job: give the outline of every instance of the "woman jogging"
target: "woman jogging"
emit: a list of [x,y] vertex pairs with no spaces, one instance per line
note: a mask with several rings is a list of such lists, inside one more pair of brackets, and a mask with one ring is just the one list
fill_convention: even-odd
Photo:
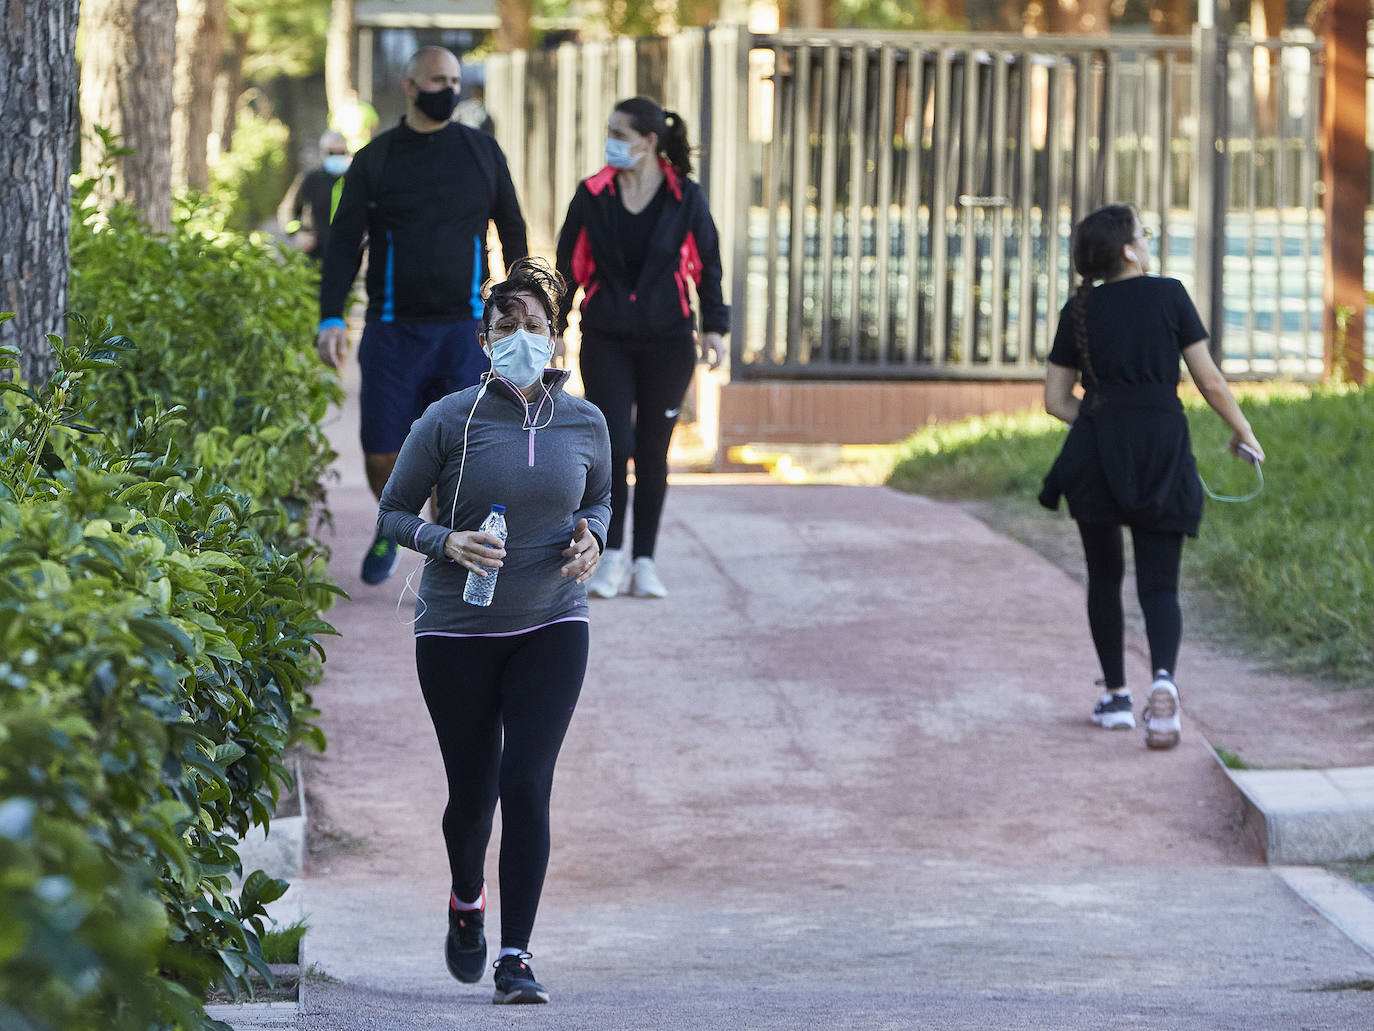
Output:
[[[631,567],[622,547],[628,498],[627,465],[632,456],[635,470],[631,590],[638,597],[663,597],[667,594],[653,560],[667,485],[667,457],[672,433],[699,354],[690,291],[695,290],[701,309],[701,350],[711,369],[719,367],[730,314],[722,298],[720,257],[716,230],[700,189],[692,179],[687,130],[679,117],[643,97],[620,101],[609,118],[605,168],[578,186],[559,237],[556,263],[569,287],[559,308],[566,313],[577,289],[582,288],[580,370],[587,396],[607,418],[612,450],[611,520],[602,563],[588,590],[603,599],[620,593]],[[566,314],[559,321],[560,336],[566,325]]]
[[[380,499],[379,534],[427,555],[416,605],[416,662],[420,686],[433,722],[444,762],[450,797],[442,820],[452,877],[445,956],[451,974],[463,982],[479,982],[486,965],[484,859],[499,798],[503,825],[500,851],[501,947],[495,966],[495,1003],[547,1003],[549,995],[532,974],[527,950],[549,857],[549,803],[555,763],[582,685],[589,648],[585,583],[597,567],[609,514],[610,448],[603,417],[592,404],[563,392],[568,372],[548,368],[561,281],[546,265],[523,259],[514,264],[506,281],[487,287],[479,341],[492,363],[479,385],[447,396],[429,407],[412,427]],[[469,573],[497,575],[491,604],[483,608],[463,601]],[[506,506],[508,539],[477,529],[494,504]],[[439,522],[430,524],[417,515],[437,489]]]
[[[1181,709],[1174,677],[1181,633],[1178,585],[1183,536],[1196,536],[1202,510],[1202,494],[1185,416],[1177,394],[1180,354],[1204,399],[1232,430],[1231,453],[1258,464],[1265,455],[1207,350],[1206,331],[1181,282],[1149,275],[1148,236],[1131,207],[1113,204],[1093,212],[1076,227],[1071,258],[1083,281],[1060,315],[1045,380],[1045,410],[1071,425],[1067,439],[1046,480],[1039,501],[1054,510],[1062,494],[1080,530],[1088,572],[1087,608],[1091,633],[1103,671],[1105,689],[1091,719],[1104,728],[1134,728],[1135,721],[1124,669],[1121,589],[1124,566],[1121,526],[1131,528],[1139,601],[1144,615],[1154,677],[1144,711],[1147,747],[1171,748],[1180,741]],[[1085,389],[1081,401],[1072,392],[1079,374]]]

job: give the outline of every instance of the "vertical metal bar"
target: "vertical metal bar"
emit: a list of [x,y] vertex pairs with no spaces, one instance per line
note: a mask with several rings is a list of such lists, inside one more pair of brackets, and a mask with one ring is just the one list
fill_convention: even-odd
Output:
[[374,30],[367,26],[358,28],[357,92],[363,100],[372,101],[375,89],[374,76]]
[[1092,207],[1093,171],[1092,134],[1093,130],[1092,107],[1093,95],[1091,86],[1092,70],[1092,53],[1086,52],[1077,54],[1074,60],[1075,78],[1074,151],[1073,198],[1070,222],[1075,224],[1085,216]]
[[[1258,195],[1259,153],[1257,91],[1253,89],[1255,61],[1258,49],[1252,38],[1242,51],[1245,69],[1252,86],[1248,94],[1249,142],[1250,151],[1246,197],[1249,227],[1246,245],[1247,271],[1247,306],[1245,318],[1246,332],[1245,348],[1247,373],[1254,374],[1256,325],[1255,318],[1258,217]],[[1267,64],[1268,54],[1266,49],[1263,53]]]
[[1312,345],[1315,334],[1317,346],[1316,357],[1324,361],[1324,343],[1321,324],[1313,325],[1312,298],[1309,293],[1313,279],[1314,229],[1314,216],[1320,204],[1317,194],[1318,170],[1320,166],[1318,144],[1320,126],[1318,112],[1324,88],[1326,53],[1314,49],[1313,56],[1321,54],[1322,61],[1311,60],[1308,86],[1307,135],[1308,144],[1304,151],[1302,181],[1306,220],[1303,251],[1303,326],[1305,358],[1304,369],[1311,375]]
[[[961,203],[960,221],[962,228],[960,259],[955,270],[956,280],[962,279],[960,341],[957,363],[960,368],[967,368],[971,365],[976,347],[976,326],[975,309],[979,279],[978,245],[976,237],[975,217],[980,211],[971,203]],[[980,131],[979,112],[978,64],[976,51],[970,48],[963,52],[964,64],[964,97],[962,107],[962,131],[963,139],[960,181],[956,186],[956,195],[960,188],[968,194],[978,194],[978,184],[975,172],[975,161],[978,151]]]
[[876,337],[878,364],[883,367],[889,365],[891,324],[889,308],[889,296],[891,269],[891,207],[893,162],[895,79],[896,59],[895,48],[889,43],[881,47],[879,62],[879,108],[876,137],[877,155],[876,223],[875,227]]
[[[1005,260],[1004,207],[1000,203],[992,209],[990,282],[986,285],[991,309],[989,363],[994,366],[1001,366],[1006,354],[1004,335],[1007,290],[1003,280]],[[1010,192],[1005,182],[1007,149],[1007,54],[995,50],[991,55],[994,62],[992,96],[993,110],[992,131],[989,143],[991,150],[991,174],[990,195],[1009,198]]]
[[812,62],[812,49],[805,44],[797,46],[794,67],[794,113],[790,199],[788,279],[788,324],[785,359],[788,364],[800,363],[804,306],[806,298],[805,277],[808,196],[810,184],[810,118],[811,94],[810,73]]
[[765,289],[765,336],[763,353],[757,360],[764,364],[772,365],[777,363],[776,340],[779,307],[778,288],[781,278],[778,274],[779,254],[779,206],[783,163],[787,155],[785,143],[786,110],[789,94],[788,79],[783,72],[786,54],[782,47],[772,44],[769,51],[773,54],[772,99],[772,124],[770,137],[765,150],[765,164],[766,174],[763,200],[766,212]]
[[1284,212],[1290,189],[1286,178],[1287,120],[1286,114],[1288,106],[1287,67],[1285,47],[1281,44],[1275,51],[1278,69],[1275,97],[1276,110],[1275,115],[1274,197],[1275,219],[1274,307],[1273,314],[1275,330],[1275,371],[1277,375],[1283,375],[1283,313],[1284,279],[1283,273],[1286,218]]
[[1048,116],[1047,121],[1048,181],[1046,202],[1042,220],[1042,231],[1046,236],[1047,269],[1046,308],[1048,320],[1052,321],[1057,318],[1061,306],[1060,295],[1060,227],[1062,215],[1063,131],[1064,77],[1068,62],[1056,55],[1050,69]]
[[[576,44],[564,43],[557,49],[557,90],[554,99],[558,115],[548,128],[554,144],[554,218],[560,217],[570,201],[581,175],[580,153],[581,138],[589,134],[578,123],[581,51]],[[565,142],[559,126],[568,127],[574,139]]]
[[1136,78],[1136,106],[1134,114],[1134,133],[1136,139],[1134,169],[1133,199],[1144,208],[1151,207],[1147,176],[1148,156],[1151,151],[1147,134],[1148,118],[1148,95],[1147,83],[1149,72],[1148,60],[1143,53],[1133,67]]
[[749,216],[752,191],[752,175],[749,146],[749,98],[751,35],[746,27],[740,25],[735,32],[724,33],[728,46],[727,53],[732,65],[728,73],[731,107],[728,118],[722,124],[734,125],[733,152],[726,157],[734,176],[727,196],[733,199],[734,204],[729,231],[734,234],[725,238],[733,240],[732,269],[731,317],[732,354],[743,352],[747,342],[748,314],[748,265],[750,250]]
[[908,145],[906,190],[907,220],[906,235],[903,249],[907,274],[906,293],[906,338],[902,350],[903,360],[909,366],[915,365],[920,354],[919,332],[921,321],[920,245],[922,237],[920,223],[922,157],[924,144],[925,96],[924,53],[919,46],[913,46],[908,52],[909,83],[908,88],[911,97],[909,129],[906,135]]
[[1230,153],[1231,115],[1228,82],[1229,55],[1228,42],[1224,37],[1217,37],[1215,63],[1212,68],[1212,76],[1221,78],[1215,88],[1217,110],[1216,141],[1209,151],[1213,169],[1214,188],[1210,230],[1213,243],[1209,290],[1209,306],[1203,310],[1211,335],[1208,347],[1219,368],[1224,362],[1225,309],[1223,287],[1223,267],[1227,250],[1227,214],[1230,204]]
[[947,330],[948,317],[947,266],[948,247],[947,228],[948,196],[948,161],[943,158],[949,151],[951,132],[950,120],[951,63],[949,50],[942,46],[937,51],[932,155],[933,171],[932,195],[930,207],[929,232],[931,252],[931,279],[933,288],[931,345],[933,362],[937,367],[945,363],[948,351]]
[[1215,242],[1211,237],[1213,211],[1217,204],[1216,164],[1213,158],[1217,136],[1217,103],[1214,63],[1217,58],[1217,40],[1215,26],[1197,26],[1194,30],[1191,68],[1194,76],[1194,107],[1197,128],[1195,136],[1190,203],[1194,214],[1194,298],[1212,336],[1211,349],[1215,358],[1217,326],[1212,321],[1211,274],[1215,256]]
[[1159,105],[1157,171],[1161,222],[1158,250],[1160,275],[1167,275],[1169,270],[1170,243],[1171,239],[1170,227],[1173,199],[1173,121],[1174,83],[1177,72],[1175,54],[1171,50],[1165,57],[1161,73]]
[[1018,156],[1019,174],[1018,202],[1019,234],[1018,257],[1019,285],[1017,366],[1023,369],[1029,367],[1034,358],[1034,335],[1038,320],[1034,305],[1034,286],[1036,267],[1034,256],[1034,242],[1032,222],[1036,158],[1032,129],[1034,62],[1030,52],[1020,54],[1021,83]]
[[1108,48],[1103,51],[1102,72],[1100,154],[1100,177],[1090,205],[1094,207],[1118,196],[1118,174],[1117,139],[1120,119],[1119,76],[1121,67],[1116,50]]
[[818,241],[821,273],[819,316],[821,320],[820,347],[822,363],[833,363],[832,319],[834,300],[834,225],[837,184],[838,132],[838,95],[839,49],[832,43],[825,46],[822,88],[823,98],[820,133],[822,141],[821,185],[820,192],[821,223]]
[[861,323],[861,272],[865,210],[865,187],[867,179],[864,144],[867,72],[867,46],[859,45],[851,50],[851,91],[849,117],[851,137],[849,199],[850,213],[848,251],[848,288],[849,295],[847,343],[849,364],[854,367],[859,361],[859,342]]

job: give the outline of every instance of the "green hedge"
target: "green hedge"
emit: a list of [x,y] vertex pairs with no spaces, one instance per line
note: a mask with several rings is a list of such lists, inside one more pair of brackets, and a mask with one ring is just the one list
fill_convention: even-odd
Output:
[[126,210],[97,218],[81,196],[73,233],[74,307],[117,314],[137,347],[102,323],[77,319],[71,344],[53,338],[59,369],[43,388],[0,382],[0,915],[0,1025],[8,1030],[211,1028],[200,1001],[211,984],[248,990],[250,970],[260,969],[264,908],[286,885],[254,872],[231,897],[235,836],[268,820],[288,778],[281,754],[296,740],[322,747],[309,692],[323,658],[316,639],[331,630],[320,617],[337,593],[309,524],[330,452],[318,425],[338,387],[314,357],[308,334],[313,288],[307,268],[266,246],[219,232],[204,212],[184,213],[170,237],[148,236]]

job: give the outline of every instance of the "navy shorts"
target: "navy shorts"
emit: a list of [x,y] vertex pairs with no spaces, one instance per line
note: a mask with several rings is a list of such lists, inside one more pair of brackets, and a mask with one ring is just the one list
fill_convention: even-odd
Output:
[[365,454],[391,454],[399,451],[412,425],[430,404],[450,394],[476,384],[491,364],[477,342],[478,323],[475,319],[448,323],[402,323],[368,322],[364,329],[358,353],[361,375],[360,403],[362,448]]

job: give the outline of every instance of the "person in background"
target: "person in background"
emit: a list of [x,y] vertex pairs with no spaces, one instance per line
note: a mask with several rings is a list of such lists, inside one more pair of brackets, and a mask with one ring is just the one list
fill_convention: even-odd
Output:
[[490,135],[494,135],[494,122],[485,104],[485,66],[479,62],[474,62],[464,68],[464,87],[461,99],[456,110],[455,119],[465,125]]
[[[416,603],[415,639],[417,672],[443,757],[450,795],[442,824],[452,875],[445,956],[449,971],[462,982],[477,983],[486,967],[484,863],[498,797],[503,818],[500,850],[501,946],[494,974],[496,1003],[547,1003],[549,995],[530,970],[528,946],[550,853],[549,803],[555,763],[582,686],[588,655],[588,616],[585,583],[597,566],[609,516],[610,445],[603,417],[592,404],[564,392],[568,371],[549,368],[560,281],[547,264],[529,259],[515,262],[506,281],[487,287],[480,340],[491,365],[481,384],[439,399],[412,426],[379,503],[378,533],[427,557]],[[463,600],[467,577],[499,573],[488,607]],[[494,503],[507,507],[508,539],[478,529]],[[437,522],[426,522],[417,515],[436,490],[439,503]]]
[[[488,364],[477,341],[482,305],[480,286],[489,277],[488,226],[495,222],[507,266],[527,254],[526,229],[504,155],[493,138],[451,121],[461,80],[459,60],[443,47],[425,46],[409,60],[402,84],[408,109],[399,125],[383,132],[357,153],[346,175],[322,269],[317,350],[329,366],[339,368],[348,344],[344,310],[367,240],[367,315],[359,349],[361,437],[368,483],[379,498],[410,426],[434,400],[474,384]],[[394,541],[378,533],[365,555],[360,578],[367,584],[379,584],[393,573],[400,554]]]
[[[578,185],[556,245],[558,269],[569,284],[560,309],[566,313],[576,291],[581,289],[579,364],[586,395],[604,414],[610,431],[613,458],[612,515],[603,562],[588,591],[608,599],[621,591],[629,574],[635,596],[657,598],[668,594],[653,561],[667,486],[667,454],[676,422],[700,352],[714,370],[721,363],[730,314],[722,296],[718,235],[701,190],[691,178],[690,145],[683,120],[645,97],[618,102],[609,118],[605,168]],[[633,457],[635,470],[632,564],[622,548],[629,499],[628,462]],[[691,293],[700,304],[701,336],[697,335]],[[557,328],[561,336],[567,321],[564,313]]]
[[287,218],[284,224],[293,246],[318,262],[322,260],[328,244],[331,218],[342,188],[342,180],[352,158],[345,137],[337,131],[329,130],[320,137],[319,146],[322,166],[297,176],[282,205]]
[[[1153,679],[1143,713],[1147,747],[1173,748],[1181,737],[1181,706],[1175,677],[1182,627],[1178,590],[1183,536],[1196,536],[1202,512],[1202,492],[1185,415],[1177,393],[1180,357],[1206,402],[1233,431],[1229,446],[1234,455],[1259,464],[1266,456],[1207,349],[1207,333],[1183,285],[1175,279],[1150,276],[1149,238],[1132,207],[1111,204],[1088,215],[1074,230],[1071,259],[1083,280],[1061,313],[1047,367],[1044,392],[1046,411],[1071,425],[1069,434],[1045,481],[1039,501],[1053,510],[1064,496],[1083,542],[1088,575],[1087,606],[1091,635],[1101,663],[1104,690],[1092,714],[1093,723],[1108,729],[1136,727],[1124,666],[1122,588],[1124,569],[1122,526],[1131,529],[1139,600],[1145,619]],[[1072,389],[1080,376],[1085,390],[1080,401]]]

